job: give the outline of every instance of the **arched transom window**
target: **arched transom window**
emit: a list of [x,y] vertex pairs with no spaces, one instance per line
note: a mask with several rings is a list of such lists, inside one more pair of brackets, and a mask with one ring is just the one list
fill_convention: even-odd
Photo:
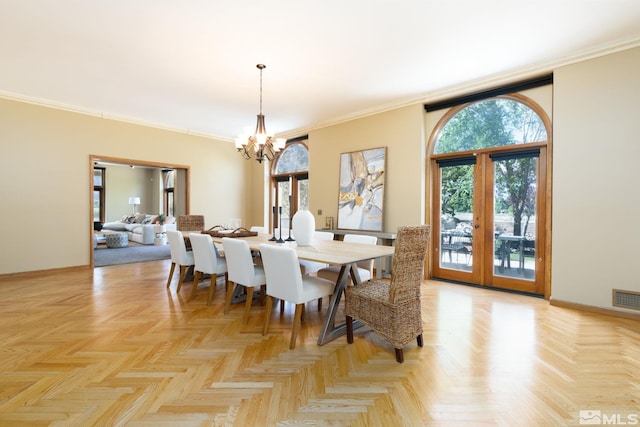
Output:
[[450,118],[441,130],[434,147],[434,154],[440,154],[494,147],[547,141],[548,137],[546,129],[541,118],[533,109],[518,101],[506,98],[493,98],[474,103],[463,108]]

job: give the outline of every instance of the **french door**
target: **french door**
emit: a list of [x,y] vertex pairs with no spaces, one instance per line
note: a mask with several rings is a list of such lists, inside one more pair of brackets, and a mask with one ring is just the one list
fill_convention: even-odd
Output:
[[460,154],[450,157],[442,156],[433,161],[432,167],[434,183],[432,277],[485,286],[507,289],[542,295],[544,291],[545,208],[546,198],[546,146],[525,148],[521,146],[481,151],[465,156]]
[[285,234],[290,228],[293,215],[299,210],[308,210],[308,173],[303,173],[296,173],[288,175],[278,176],[273,178],[275,192],[274,196],[273,219],[276,228],[282,228]]

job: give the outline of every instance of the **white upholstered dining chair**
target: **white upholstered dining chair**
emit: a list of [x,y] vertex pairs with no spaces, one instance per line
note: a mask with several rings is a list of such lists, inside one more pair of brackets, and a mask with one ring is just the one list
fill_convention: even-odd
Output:
[[210,279],[209,290],[207,300],[207,305],[210,305],[214,294],[218,275],[224,275],[226,284],[227,278],[227,267],[225,259],[219,256],[210,235],[199,233],[191,233],[189,234],[194,260],[194,275],[192,293],[192,299],[196,297],[198,284],[201,277],[205,274],[210,274]]
[[302,310],[305,303],[330,295],[333,291],[335,285],[331,281],[312,276],[303,276],[300,270],[299,261],[294,248],[265,244],[261,244],[260,248],[266,279],[266,286],[267,300],[263,336],[268,332],[273,302],[273,298],[275,298],[295,304],[295,310],[289,348],[294,349],[301,322]]
[[241,239],[224,237],[222,240],[223,247],[227,264],[228,278],[228,282],[232,282],[235,285],[228,283],[224,314],[228,313],[235,288],[238,286],[242,286],[246,288],[246,298],[245,309],[243,317],[243,323],[246,324],[248,320],[253,298],[253,291],[256,286],[260,286],[264,289],[266,283],[265,274],[263,268],[254,264],[254,260],[247,242]]
[[[362,281],[370,280],[373,276],[373,271],[374,259],[363,261],[357,263],[357,267],[359,276]],[[343,239],[344,242],[368,244],[377,244],[377,237],[369,235],[350,234],[346,234]],[[336,283],[341,269],[341,266],[328,266],[317,271],[317,276],[326,279],[330,280]],[[347,277],[347,283],[351,283],[351,278]]]
[[[303,275],[307,275],[315,273],[323,268],[328,267],[329,264],[306,260],[300,260],[300,265],[301,271]],[[333,232],[321,231],[314,231],[313,238],[315,240],[333,240],[334,236]]]
[[171,258],[171,267],[167,283],[167,287],[169,289],[176,265],[179,266],[179,279],[177,289],[178,293],[182,286],[188,268],[194,265],[193,253],[186,250],[186,246],[183,235],[180,231],[167,230],[166,234],[169,242]]

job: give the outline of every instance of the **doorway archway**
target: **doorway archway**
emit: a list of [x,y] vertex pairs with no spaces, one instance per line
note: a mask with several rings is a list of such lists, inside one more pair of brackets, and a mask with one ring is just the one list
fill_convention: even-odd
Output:
[[[92,228],[94,222],[96,213],[95,206],[96,194],[93,180],[97,169],[106,169],[108,174],[108,167],[117,167],[138,168],[150,170],[157,172],[158,179],[161,179],[162,171],[168,169],[175,170],[177,175],[175,187],[172,192],[171,197],[174,202],[174,216],[190,213],[190,194],[189,190],[190,174],[190,167],[185,165],[154,162],[136,159],[120,158],[108,156],[94,155],[90,155],[90,211]],[[149,198],[153,199],[152,203],[146,206],[152,206],[152,210],[163,214],[165,200],[160,187],[161,183],[158,181],[156,190],[149,190],[154,194]],[[91,269],[95,267],[93,228],[90,233],[91,238],[90,243],[90,261]],[[107,185],[103,194],[103,202],[108,208],[109,204],[109,195],[110,187]],[[133,196],[133,194],[126,192],[127,196]],[[103,212],[101,219],[105,220]],[[117,205],[116,210],[121,206]],[[114,218],[105,218],[108,220]]]

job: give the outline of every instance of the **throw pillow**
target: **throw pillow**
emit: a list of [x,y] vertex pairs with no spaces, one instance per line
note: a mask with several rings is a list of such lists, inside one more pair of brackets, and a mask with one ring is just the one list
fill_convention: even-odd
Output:
[[142,224],[151,224],[157,221],[157,216],[155,215],[146,215],[145,219],[142,222]]

